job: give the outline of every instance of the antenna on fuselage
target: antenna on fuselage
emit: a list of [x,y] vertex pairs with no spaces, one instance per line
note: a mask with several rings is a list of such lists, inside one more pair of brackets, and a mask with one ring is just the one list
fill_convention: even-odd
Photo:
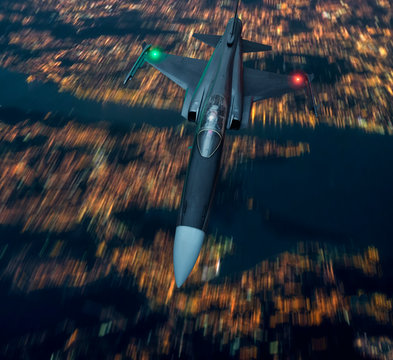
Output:
[[237,16],[238,8],[240,0],[237,0],[236,5],[234,19],[232,27],[231,34],[232,36],[234,33],[235,27]]
[[238,7],[240,0],[238,0],[236,4],[235,13],[234,17],[236,20],[237,17]]

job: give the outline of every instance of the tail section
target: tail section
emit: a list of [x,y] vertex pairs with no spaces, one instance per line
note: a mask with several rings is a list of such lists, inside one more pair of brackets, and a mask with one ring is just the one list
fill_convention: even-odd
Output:
[[209,45],[209,46],[216,47],[221,37],[220,35],[216,35],[204,34],[194,33],[193,36],[194,37],[202,42],[203,42]]
[[[242,39],[241,38],[242,51],[243,53],[256,52],[268,51],[272,50],[272,46],[258,43]],[[216,47],[220,40],[222,36],[218,35],[202,34],[198,33],[194,33],[193,36],[194,37],[202,42],[203,42],[212,47]],[[232,22],[232,26],[230,34],[228,38],[228,44],[229,46],[233,43],[236,24],[239,23],[241,24],[241,20],[237,21],[235,20],[238,19],[237,13],[238,15],[238,9],[240,0],[236,0],[236,5],[234,17]]]
[[272,47],[270,45],[266,45],[250,41],[242,39],[242,52],[244,53],[255,52],[268,51],[272,50]]
[[[246,40],[242,39],[242,49],[243,53],[255,52],[268,51],[272,50],[272,47],[270,45],[266,45]],[[214,35],[206,34],[194,33],[193,36],[195,38],[202,42],[203,42],[210,46],[215,47],[216,47],[221,37],[220,35]]]

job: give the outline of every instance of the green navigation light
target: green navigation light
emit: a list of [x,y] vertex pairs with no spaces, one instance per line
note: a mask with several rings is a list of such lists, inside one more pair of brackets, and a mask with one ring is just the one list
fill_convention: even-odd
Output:
[[152,49],[149,53],[149,58],[152,60],[159,60],[162,54],[162,53],[159,48],[156,48]]

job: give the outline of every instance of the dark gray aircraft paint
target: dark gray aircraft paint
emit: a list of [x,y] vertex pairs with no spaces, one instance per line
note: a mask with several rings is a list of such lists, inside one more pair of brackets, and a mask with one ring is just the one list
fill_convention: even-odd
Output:
[[192,270],[197,259],[204,239],[207,226],[209,210],[211,206],[219,171],[225,133],[226,129],[238,129],[247,127],[249,120],[252,103],[267,98],[279,96],[295,89],[303,88],[308,84],[310,79],[307,75],[298,74],[289,76],[276,74],[243,67],[242,53],[272,50],[270,46],[241,39],[242,23],[237,16],[237,4],[234,18],[230,19],[222,36],[215,35],[193,34],[195,38],[216,48],[209,61],[177,56],[163,53],[160,49],[144,44],[142,53],[126,78],[125,83],[134,76],[137,71],[146,61],[187,91],[186,92],[181,115],[189,121],[196,123],[196,133],[190,156],[190,160],[184,187],[175,238],[173,255],[175,279],[178,287],[182,285]]

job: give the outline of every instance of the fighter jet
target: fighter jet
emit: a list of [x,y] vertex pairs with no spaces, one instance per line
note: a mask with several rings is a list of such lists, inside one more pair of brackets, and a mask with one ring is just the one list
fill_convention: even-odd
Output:
[[237,15],[238,5],[237,1],[234,17],[229,20],[223,35],[192,34],[195,38],[215,48],[209,61],[173,55],[165,53],[159,48],[151,45],[143,44],[143,50],[125,80],[124,84],[135,75],[136,71],[146,62],[158,70],[186,91],[181,114],[187,120],[196,124],[196,131],[183,190],[182,198],[174,240],[173,257],[175,280],[178,287],[183,284],[194,267],[204,240],[208,222],[209,212],[218,178],[225,134],[227,129],[235,130],[246,128],[249,122],[252,104],[263,99],[280,96],[288,92],[307,87],[311,90],[310,82],[312,77],[303,72],[285,75],[262,71],[243,66],[243,53],[266,51],[271,50],[271,46],[242,39],[242,22]]

